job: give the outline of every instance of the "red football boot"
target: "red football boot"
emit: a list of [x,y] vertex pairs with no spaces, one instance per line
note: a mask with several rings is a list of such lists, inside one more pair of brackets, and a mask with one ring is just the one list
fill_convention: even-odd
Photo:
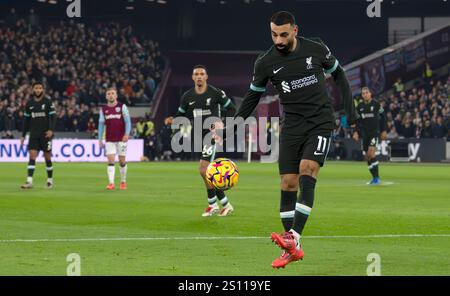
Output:
[[119,186],[120,190],[126,190],[127,189],[127,185],[126,182],[121,182],[120,184],[120,188]]
[[283,234],[279,234],[274,232],[271,234],[271,238],[273,242],[286,251],[291,254],[296,250],[296,247],[298,243],[294,236],[291,232],[284,232]]
[[108,190],[114,190],[115,188],[115,184],[113,183],[109,184],[108,184],[106,188]]
[[272,267],[275,268],[285,268],[286,265],[292,262],[295,262],[299,260],[302,260],[304,256],[304,253],[302,249],[297,249],[296,247],[292,253],[289,253],[283,250],[283,252],[279,258],[275,259],[272,263]]

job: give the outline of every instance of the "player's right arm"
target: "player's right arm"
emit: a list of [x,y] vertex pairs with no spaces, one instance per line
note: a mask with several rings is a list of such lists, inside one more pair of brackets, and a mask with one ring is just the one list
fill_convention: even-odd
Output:
[[352,130],[352,138],[357,141],[359,140],[361,128],[362,128],[362,120],[359,113],[359,102],[356,106],[356,114],[357,120],[356,118],[355,124]]
[[[249,89],[245,95],[243,100],[240,106],[235,114],[234,119],[239,118],[243,118],[244,120],[250,116],[258,104],[260,99],[265,91],[269,76],[266,72],[262,62],[262,56],[259,56],[255,63],[253,77],[252,81],[250,85]],[[223,125],[218,124],[212,128],[213,133],[213,137],[217,142],[221,142],[226,135],[226,129],[234,129],[234,126],[229,126],[223,127]],[[222,130],[222,137],[219,137],[216,130]]]
[[250,85],[249,89],[245,95],[241,105],[235,115],[235,118],[241,117],[245,119],[249,117],[258,104],[260,99],[265,91],[266,87],[269,77],[263,65],[261,56],[255,62],[253,79]]
[[344,109],[347,116],[348,122],[350,126],[354,127],[356,119],[355,107],[349,82],[345,74],[344,69],[340,66],[339,62],[332,54],[329,48],[319,39],[320,47],[318,48],[319,54],[324,72],[331,75],[336,83],[340,91],[344,104]]
[[104,147],[104,144],[102,140],[105,127],[105,118],[102,109],[100,109],[99,117],[98,132],[98,137],[100,149]]
[[25,108],[24,115],[24,123],[23,127],[22,136],[20,140],[20,144],[23,145],[27,133],[30,129],[31,113],[30,106],[29,102],[28,102]]
[[187,112],[188,108],[188,102],[186,93],[184,94],[183,94],[180,100],[180,105],[176,112],[174,116],[171,116],[165,119],[168,120],[169,125],[170,123],[171,125],[174,117],[185,116],[187,117],[188,116]]

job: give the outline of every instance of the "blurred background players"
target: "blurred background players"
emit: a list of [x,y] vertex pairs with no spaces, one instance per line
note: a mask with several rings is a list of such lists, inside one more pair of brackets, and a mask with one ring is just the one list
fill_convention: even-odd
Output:
[[383,140],[387,139],[387,134],[386,130],[387,128],[384,110],[378,101],[372,99],[372,95],[370,89],[367,87],[362,87],[362,95],[363,101],[358,104],[355,111],[358,113],[359,117],[357,121],[357,131],[354,132],[353,137],[357,142],[361,136],[362,142],[362,148],[365,153],[368,166],[368,168],[372,176],[372,180],[366,184],[377,185],[381,183],[379,175],[379,163],[376,157],[376,148],[381,134],[381,139]]

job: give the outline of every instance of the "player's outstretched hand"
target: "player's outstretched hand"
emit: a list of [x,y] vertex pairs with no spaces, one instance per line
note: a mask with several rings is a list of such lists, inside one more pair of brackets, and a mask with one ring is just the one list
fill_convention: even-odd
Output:
[[168,125],[172,125],[173,119],[173,118],[171,115],[169,118],[168,116],[165,120],[165,124]]
[[129,138],[129,136],[128,135],[124,135],[122,139],[122,142],[128,142]]
[[99,146],[101,149],[105,147],[105,146],[102,140],[99,140]]
[[49,139],[51,139],[53,136],[53,131],[49,130],[47,131],[46,132],[45,137]]
[[222,145],[224,139],[217,134],[217,130],[222,130],[222,135],[224,131],[224,127],[223,122],[218,121],[218,122],[213,123],[211,126],[212,137],[217,144]]

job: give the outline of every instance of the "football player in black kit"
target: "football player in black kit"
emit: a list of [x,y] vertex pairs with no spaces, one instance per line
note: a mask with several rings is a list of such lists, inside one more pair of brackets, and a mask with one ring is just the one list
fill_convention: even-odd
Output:
[[[256,107],[269,81],[273,84],[279,94],[284,116],[280,134],[279,169],[281,184],[280,216],[285,232],[280,234],[274,232],[271,236],[272,240],[283,250],[281,256],[272,262],[272,267],[277,268],[284,267],[291,262],[298,261],[304,257],[304,253],[301,247],[300,238],[304,227],[313,207],[315,187],[320,167],[324,164],[330,146],[331,136],[334,126],[334,113],[326,88],[326,80],[325,73],[331,74],[340,90],[342,95],[349,124],[354,126],[355,116],[353,101],[349,84],[344,72],[338,61],[331,53],[327,46],[319,39],[312,40],[304,37],[297,36],[298,30],[294,17],[290,12],[280,11],[273,15],[270,22],[271,35],[274,45],[267,51],[259,56],[255,63],[253,80],[235,117],[247,118]],[[216,125],[214,130],[219,138],[221,126]]]
[[35,168],[36,159],[38,155],[39,151],[43,151],[46,164],[47,176],[47,181],[46,188],[51,189],[53,186],[53,167],[51,158],[52,140],[56,123],[56,113],[54,105],[51,100],[45,96],[45,92],[43,84],[39,82],[35,82],[32,86],[33,92],[33,98],[27,102],[24,113],[24,125],[21,140],[21,145],[23,145],[25,137],[28,132],[30,133],[28,147],[29,156],[27,181],[20,187],[23,189],[31,189],[33,186],[33,176]]
[[[230,98],[228,98],[224,91],[217,88],[207,83],[208,76],[206,67],[202,65],[196,65],[193,69],[192,78],[194,82],[194,87],[184,93],[181,99],[180,106],[175,116],[184,116],[188,118],[192,121],[196,118],[201,118],[201,124],[209,117],[217,117],[217,118],[233,116],[236,110],[234,105]],[[224,191],[215,189],[206,181],[206,171],[209,163],[218,157],[216,144],[213,139],[211,142],[204,144],[199,165],[199,172],[205,184],[207,193],[208,205],[201,216],[206,217],[217,215],[222,217],[230,215],[234,209]],[[202,129],[202,139],[211,131],[208,129]],[[226,111],[226,114],[221,114],[221,110]],[[220,202],[222,209],[219,208],[218,201]],[[172,122],[172,117],[169,117],[169,122]]]
[[381,184],[378,167],[379,163],[376,157],[376,147],[380,138],[384,141],[387,137],[387,133],[386,131],[387,127],[385,113],[380,103],[373,99],[369,87],[363,87],[361,94],[363,99],[362,102],[357,105],[356,110],[358,115],[357,126],[357,130],[353,133],[353,138],[358,141],[360,137],[362,141],[362,148],[365,154],[369,170],[372,176],[372,180],[366,184],[375,185]]

